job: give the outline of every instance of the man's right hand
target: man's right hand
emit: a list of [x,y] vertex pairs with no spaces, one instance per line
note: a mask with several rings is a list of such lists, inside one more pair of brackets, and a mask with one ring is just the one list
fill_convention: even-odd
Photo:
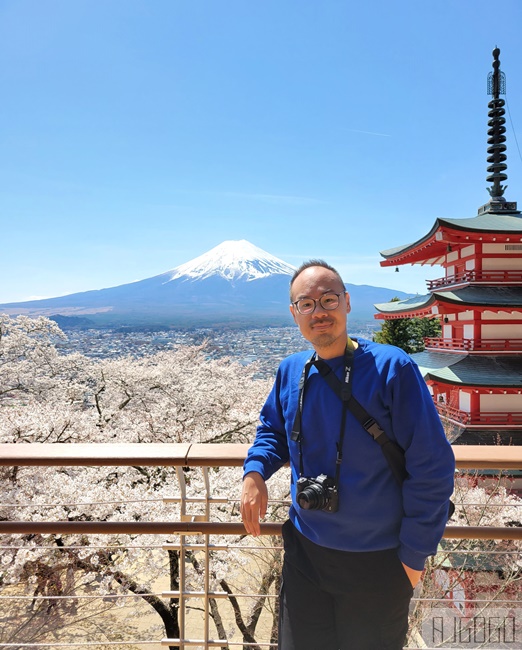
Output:
[[264,517],[267,509],[268,495],[265,481],[259,473],[255,472],[250,472],[244,477],[240,508],[243,523],[248,534],[255,536],[260,535],[260,518]]

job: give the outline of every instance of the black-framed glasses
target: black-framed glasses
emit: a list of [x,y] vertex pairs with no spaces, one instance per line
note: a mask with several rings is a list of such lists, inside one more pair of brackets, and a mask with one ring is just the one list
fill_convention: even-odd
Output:
[[342,292],[338,293],[331,292],[323,294],[319,299],[305,298],[296,301],[292,303],[300,314],[307,315],[314,313],[318,302],[324,310],[334,310],[339,306],[340,300],[340,296],[345,294],[346,290]]

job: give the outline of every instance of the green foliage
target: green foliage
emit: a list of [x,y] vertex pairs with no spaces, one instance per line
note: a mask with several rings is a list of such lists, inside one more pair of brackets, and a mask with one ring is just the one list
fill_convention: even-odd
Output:
[[[374,335],[375,342],[393,345],[399,347],[409,354],[423,351],[425,347],[423,337],[439,337],[441,334],[441,325],[439,319],[419,318],[400,318],[402,319],[385,320],[382,325],[381,330]],[[398,298],[393,298],[392,301],[398,301]]]

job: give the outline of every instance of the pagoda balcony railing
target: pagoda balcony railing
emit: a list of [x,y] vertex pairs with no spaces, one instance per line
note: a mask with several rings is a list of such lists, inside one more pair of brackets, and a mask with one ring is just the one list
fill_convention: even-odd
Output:
[[479,339],[459,338],[425,337],[424,341],[426,348],[431,349],[453,350],[460,351],[500,352],[518,352],[522,351],[522,339]]
[[484,271],[468,270],[433,280],[427,280],[427,286],[430,291],[456,284],[469,283],[504,284],[522,284],[522,270],[482,270]]
[[513,426],[518,427],[522,426],[522,412],[488,412],[472,413],[441,403],[436,402],[435,405],[440,415],[446,419],[463,425],[478,426]]
[[[163,497],[166,507],[178,503],[179,521],[167,516],[158,521],[131,520],[113,520],[57,520],[44,514],[35,521],[22,521],[14,516],[19,509],[22,515],[31,504],[4,504],[4,508],[14,508],[13,515],[0,521],[0,535],[8,553],[20,546],[29,559],[50,543],[44,536],[54,536],[59,542],[52,548],[55,554],[78,551],[80,558],[90,557],[97,548],[103,554],[121,547],[108,545],[97,537],[91,546],[90,541],[94,535],[133,535],[129,547],[155,553],[176,551],[184,561],[179,562],[179,586],[165,590],[158,585],[154,592],[144,593],[140,584],[126,583],[129,593],[109,593],[106,587],[94,594],[96,580],[85,594],[63,584],[60,589],[2,590],[0,607],[18,612],[0,628],[0,648],[32,649],[36,648],[139,647],[168,648],[172,650],[222,648],[277,648],[268,624],[253,638],[248,628],[233,632],[231,620],[241,618],[241,602],[268,600],[266,611],[272,616],[277,612],[278,592],[274,589],[251,592],[240,584],[233,592],[216,586],[209,576],[213,560],[218,554],[243,551],[256,562],[263,552],[280,553],[281,520],[262,524],[260,542],[245,537],[242,523],[222,519],[226,508],[235,511],[241,483],[241,468],[248,446],[244,444],[59,444],[0,444],[0,466],[18,468],[59,467],[175,467],[178,480],[177,495]],[[418,588],[412,601],[418,631],[406,647],[410,650],[432,649],[444,623],[444,632],[450,639],[456,624],[463,635],[475,618],[478,625],[491,620],[495,624],[489,648],[517,647],[522,637],[522,597],[514,582],[492,588],[486,598],[471,589],[456,597],[447,585],[431,592]],[[465,557],[471,557],[470,566],[483,566],[482,572],[493,562],[506,561],[519,554],[522,528],[495,524],[471,524],[468,519],[477,509],[487,508],[493,514],[498,505],[469,502],[456,491],[457,525],[451,522],[446,526],[443,543],[433,566],[452,566],[448,578],[458,586]],[[132,626],[100,629],[99,640],[66,629],[66,616],[55,617],[53,607],[59,602],[66,611],[73,611],[85,599],[100,599],[105,603],[116,597],[125,610],[121,616],[134,616],[135,604],[144,594],[149,604],[162,600],[166,605],[174,602],[178,611],[179,636],[158,637],[158,629],[151,627],[146,632]],[[522,447],[482,446],[453,446],[458,471],[456,483],[471,481],[474,486],[480,470],[522,470]],[[18,603],[26,603],[31,612],[41,604],[55,623],[51,639],[43,635],[35,643],[17,621],[23,613]],[[214,496],[212,489],[213,468],[238,467],[238,479],[226,498]],[[220,638],[214,628],[217,604],[223,600],[230,601],[234,608]],[[183,475],[186,468],[203,474],[205,489],[193,494]],[[203,574],[195,586],[186,569],[194,557]],[[66,534],[81,535],[84,541],[67,546]],[[139,537],[157,534],[158,544],[151,544],[150,538],[141,546]],[[16,637],[9,642],[7,623],[15,628]],[[504,638],[513,639],[514,645],[504,646]],[[193,506],[205,514],[191,515]],[[212,505],[218,506],[218,517],[212,514]],[[427,633],[428,645],[419,636]],[[251,564],[258,570],[262,563]],[[25,536],[26,547],[19,535]],[[163,542],[166,536],[173,541]]]

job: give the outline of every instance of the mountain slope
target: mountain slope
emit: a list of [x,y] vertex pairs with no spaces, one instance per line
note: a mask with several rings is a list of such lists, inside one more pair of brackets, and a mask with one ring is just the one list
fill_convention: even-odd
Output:
[[[0,310],[8,314],[86,316],[98,326],[168,324],[177,326],[250,325],[262,326],[291,324],[288,289],[290,280],[295,268],[274,256],[244,240],[224,242],[202,255],[163,274],[135,282],[105,289],[82,292],[56,298],[0,305]],[[394,290],[367,286],[346,285],[352,299],[352,318],[371,320],[374,312],[373,303],[385,302],[396,295],[401,298],[408,295]]]

